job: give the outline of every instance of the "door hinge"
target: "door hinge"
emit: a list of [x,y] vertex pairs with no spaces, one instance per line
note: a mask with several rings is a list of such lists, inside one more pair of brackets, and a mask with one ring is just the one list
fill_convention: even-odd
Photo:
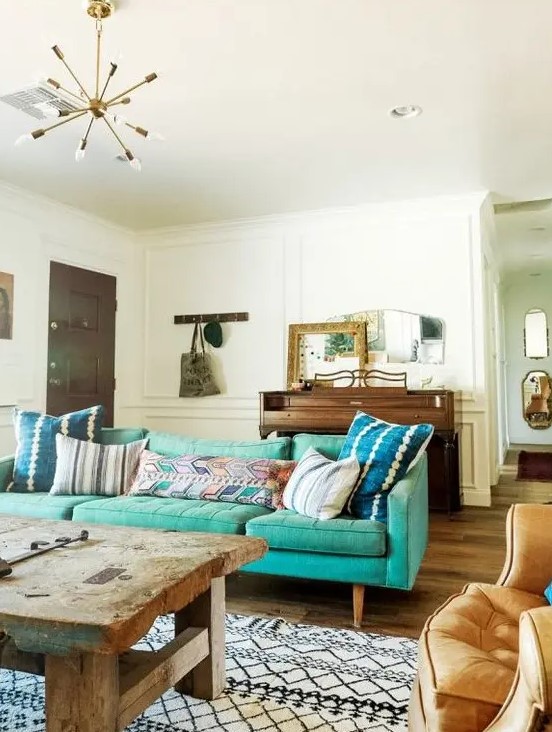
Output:
[[115,312],[119,311],[118,310],[118,301],[116,298],[115,303]]
[[113,391],[116,391],[116,378],[114,378],[113,381]]

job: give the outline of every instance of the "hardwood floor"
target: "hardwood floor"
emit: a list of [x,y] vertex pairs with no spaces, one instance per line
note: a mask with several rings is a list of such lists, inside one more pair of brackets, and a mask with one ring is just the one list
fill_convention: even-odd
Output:
[[[414,588],[411,592],[407,592],[367,587],[362,631],[418,637],[426,619],[449,595],[458,591],[468,582],[495,582],[502,568],[505,548],[505,519],[508,508],[514,502],[540,502],[552,501],[552,483],[528,483],[515,481],[515,474],[512,470],[502,476],[498,487],[494,488],[492,508],[466,507],[451,520],[446,515],[431,513],[429,546]],[[230,577],[228,583],[228,611],[237,613],[284,618],[290,621],[335,627],[352,628],[352,586],[335,583],[243,574]]]

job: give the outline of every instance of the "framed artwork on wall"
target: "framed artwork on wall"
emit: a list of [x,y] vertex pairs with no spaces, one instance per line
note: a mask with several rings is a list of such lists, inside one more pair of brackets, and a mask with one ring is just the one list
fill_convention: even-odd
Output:
[[0,339],[12,339],[13,335],[13,311],[14,289],[14,275],[0,271]]

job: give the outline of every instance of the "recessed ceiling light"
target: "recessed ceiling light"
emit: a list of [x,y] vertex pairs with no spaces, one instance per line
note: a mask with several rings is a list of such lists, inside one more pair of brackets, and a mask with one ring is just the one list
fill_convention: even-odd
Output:
[[390,116],[398,119],[402,119],[411,118],[419,116],[423,112],[422,108],[418,105],[402,105],[392,108],[389,112]]
[[530,230],[533,231],[546,231],[546,227],[541,225],[537,226],[534,226],[530,227]]
[[541,275],[541,273],[530,273],[529,276],[532,277],[540,277]]

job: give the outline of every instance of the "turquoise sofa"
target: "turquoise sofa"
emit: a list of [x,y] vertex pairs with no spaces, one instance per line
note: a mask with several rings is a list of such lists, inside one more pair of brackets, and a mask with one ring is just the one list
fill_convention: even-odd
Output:
[[[351,583],[354,587],[354,622],[360,625],[365,585],[371,585],[408,590],[412,588],[427,545],[428,525],[427,463],[425,455],[404,479],[397,484],[388,497],[388,524],[358,519],[346,516],[327,521],[312,519],[288,510],[275,511],[258,506],[220,502],[139,496],[108,498],[97,496],[53,496],[48,493],[6,493],[13,469],[13,457],[0,459],[0,513],[20,516],[169,530],[241,534],[264,538],[270,549],[262,559],[245,566],[241,571]],[[261,457],[298,460],[309,446],[336,460],[345,438],[341,436],[307,434],[251,442],[202,440],[179,435],[135,429],[110,428],[102,430],[101,441],[105,444],[121,444],[148,436],[148,449],[171,457],[182,453],[245,457]]]

